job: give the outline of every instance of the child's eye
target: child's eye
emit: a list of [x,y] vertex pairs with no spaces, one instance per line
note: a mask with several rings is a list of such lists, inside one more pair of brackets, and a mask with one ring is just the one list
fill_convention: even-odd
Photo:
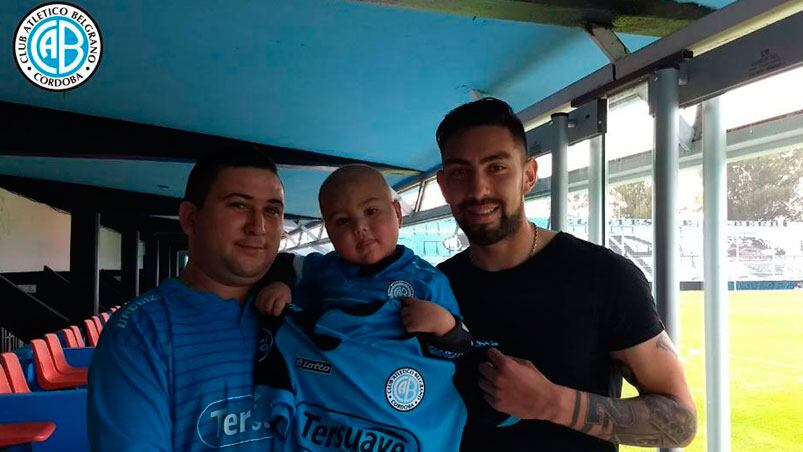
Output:
[[335,220],[335,225],[339,226],[343,226],[348,224],[349,223],[349,219],[347,218],[339,218]]
[[372,208],[367,208],[365,211],[366,215],[368,215],[370,216],[375,214],[379,212],[379,210],[380,209],[371,207]]

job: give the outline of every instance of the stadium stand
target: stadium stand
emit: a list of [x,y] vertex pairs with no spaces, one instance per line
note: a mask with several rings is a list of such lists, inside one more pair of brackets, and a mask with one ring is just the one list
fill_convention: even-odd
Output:
[[67,375],[73,374],[78,375],[83,375],[85,379],[88,375],[88,368],[76,368],[69,365],[66,358],[63,350],[59,341],[55,334],[50,333],[45,335],[45,340],[54,362],[56,370],[60,373]]
[[[51,422],[14,422],[12,423],[0,423],[0,447],[6,447],[45,441],[52,435],[56,428],[55,424]],[[0,397],[10,394],[30,393],[15,354],[5,352],[2,356],[2,364],[3,370],[0,374]]]
[[76,341],[77,347],[86,347],[85,342],[83,337],[78,326],[74,325],[71,325],[68,327],[73,333]]
[[77,340],[73,331],[70,327],[60,330],[64,337],[66,342],[66,347],[73,348],[78,347]]
[[97,326],[92,319],[84,319],[83,322],[85,327],[86,337],[86,344],[92,347],[96,346],[99,338],[99,330]]
[[37,382],[40,387],[47,390],[53,390],[80,387],[87,385],[87,373],[76,370],[72,372],[66,373],[59,372],[57,368],[53,357],[45,341],[41,339],[32,339],[31,344],[33,351]]

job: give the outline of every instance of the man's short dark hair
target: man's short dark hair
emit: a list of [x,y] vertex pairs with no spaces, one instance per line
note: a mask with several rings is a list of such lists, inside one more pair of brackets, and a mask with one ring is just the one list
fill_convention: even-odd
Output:
[[515,141],[522,146],[525,158],[527,154],[527,146],[525,130],[521,121],[507,103],[497,98],[488,97],[464,104],[450,111],[441,122],[436,132],[436,140],[442,154],[449,140],[472,128],[482,126],[499,126],[508,129]]
[[190,173],[187,182],[184,200],[193,203],[198,209],[202,208],[205,200],[220,171],[225,168],[257,168],[271,171],[278,176],[277,166],[265,150],[257,146],[233,146],[199,158]]

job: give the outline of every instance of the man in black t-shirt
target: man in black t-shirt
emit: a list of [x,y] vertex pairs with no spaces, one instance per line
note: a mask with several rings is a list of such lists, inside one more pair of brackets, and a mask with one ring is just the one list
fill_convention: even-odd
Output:
[[[463,437],[463,450],[611,451],[621,444],[657,447],[682,447],[690,443],[696,433],[696,413],[678,356],[657,315],[646,278],[630,261],[608,250],[565,234],[537,228],[524,216],[524,196],[536,183],[537,163],[526,155],[526,139],[523,126],[507,104],[497,99],[484,99],[461,106],[449,113],[438,128],[437,137],[444,166],[436,178],[456,220],[469,239],[470,247],[438,267],[448,276],[466,322],[475,337],[497,340],[505,354],[494,349],[488,353],[488,362],[480,364],[480,385],[493,408],[521,419],[515,426],[493,428],[469,421]],[[639,389],[639,397],[620,399],[622,375]]]

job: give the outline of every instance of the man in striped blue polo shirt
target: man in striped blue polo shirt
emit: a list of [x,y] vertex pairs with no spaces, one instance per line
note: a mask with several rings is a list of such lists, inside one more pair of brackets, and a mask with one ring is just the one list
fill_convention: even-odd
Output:
[[282,232],[284,193],[275,165],[264,152],[254,149],[230,151],[199,160],[189,176],[185,198],[180,207],[180,223],[189,240],[189,263],[179,278],[165,281],[158,287],[129,302],[110,319],[95,350],[89,376],[88,419],[90,444],[93,451],[184,451],[235,446],[237,450],[266,450],[272,433],[270,426],[252,419],[254,362],[258,351],[258,323],[251,305],[250,289],[266,272],[275,258]]

